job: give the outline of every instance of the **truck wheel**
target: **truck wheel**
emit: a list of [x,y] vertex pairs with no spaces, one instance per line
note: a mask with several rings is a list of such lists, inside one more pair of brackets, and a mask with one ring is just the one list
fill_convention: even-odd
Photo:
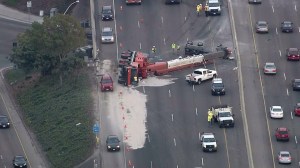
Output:
[[216,78],[216,75],[214,73],[213,78]]
[[198,84],[200,85],[202,81],[201,79],[198,79]]

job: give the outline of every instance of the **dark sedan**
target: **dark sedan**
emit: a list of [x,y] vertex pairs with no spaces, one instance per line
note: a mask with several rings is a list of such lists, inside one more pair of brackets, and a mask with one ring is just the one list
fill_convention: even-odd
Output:
[[281,31],[284,32],[289,33],[293,32],[293,23],[290,21],[285,21],[281,23]]
[[107,150],[108,151],[119,151],[120,149],[120,141],[116,135],[109,135],[107,138],[106,142]]
[[10,123],[8,117],[5,115],[0,115],[0,128],[9,128],[10,127]]
[[18,155],[14,157],[13,162],[13,166],[16,168],[27,168],[27,160],[24,156]]
[[300,79],[295,79],[293,80],[292,81],[292,86],[294,91],[299,91],[300,89]]
[[114,18],[114,16],[112,6],[103,6],[102,9],[101,16],[102,14],[102,18],[103,22],[105,20],[113,20]]
[[263,2],[260,0],[248,0],[248,3],[251,4],[261,4]]

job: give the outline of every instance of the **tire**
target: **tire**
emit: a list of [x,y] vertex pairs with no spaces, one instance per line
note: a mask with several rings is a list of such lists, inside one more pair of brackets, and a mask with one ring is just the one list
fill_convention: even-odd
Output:
[[215,75],[214,73],[213,78],[216,78],[216,74]]
[[200,85],[202,81],[201,79],[202,78],[198,79],[197,83]]

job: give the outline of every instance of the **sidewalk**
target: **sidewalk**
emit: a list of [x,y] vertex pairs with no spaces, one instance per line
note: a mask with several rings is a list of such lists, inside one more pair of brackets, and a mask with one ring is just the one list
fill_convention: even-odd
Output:
[[29,24],[34,23],[32,22],[36,21],[40,23],[43,21],[43,17],[36,16],[31,14],[30,16],[28,13],[24,13],[11,8],[5,6],[1,4],[0,5],[0,18],[4,18],[6,19]]

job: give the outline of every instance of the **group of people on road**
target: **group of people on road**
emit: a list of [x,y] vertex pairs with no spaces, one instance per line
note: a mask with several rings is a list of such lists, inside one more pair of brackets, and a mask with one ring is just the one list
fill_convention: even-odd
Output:
[[[203,9],[202,4],[198,4],[196,8],[197,12],[197,14],[199,17],[202,10]],[[204,6],[204,8],[206,17],[208,17],[209,13],[209,8],[207,4]]]

